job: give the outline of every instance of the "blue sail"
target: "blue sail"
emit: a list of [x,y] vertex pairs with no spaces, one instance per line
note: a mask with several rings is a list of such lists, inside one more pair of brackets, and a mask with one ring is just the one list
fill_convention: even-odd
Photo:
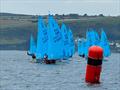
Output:
[[73,35],[71,29],[70,31],[70,27],[68,31],[69,44],[70,49],[69,50],[69,56],[72,57],[75,52],[75,47]]
[[92,46],[92,41],[91,36],[92,38],[91,31],[90,33],[89,28],[86,33],[86,45],[84,51],[85,49],[85,57],[89,56],[88,55],[88,51],[90,46]]
[[92,46],[92,34],[90,30],[89,29],[86,33],[86,40],[88,41],[86,41],[88,46]]
[[90,36],[86,39],[89,40],[90,44],[90,46],[96,45],[96,34],[94,30],[95,29],[90,28],[88,33],[89,35]]
[[61,29],[63,41],[63,59],[68,59],[69,57],[69,47],[70,49],[69,45],[69,43],[68,39],[69,41],[68,36],[68,32],[65,24],[63,22]]
[[88,57],[88,53],[90,45],[89,43],[91,43],[86,40],[85,45],[85,57]]
[[79,39],[78,44],[78,55],[82,55],[82,43]]
[[99,45],[100,39],[98,33],[93,29],[91,32],[90,30],[91,34],[91,38],[90,36],[91,40],[91,46],[95,45]]
[[35,54],[36,50],[36,45],[32,35],[31,34],[30,41],[30,45],[28,53],[30,55]]
[[100,39],[100,38],[97,32],[95,31],[94,30],[95,36],[95,45],[99,45]]
[[37,40],[37,44],[36,57],[38,59],[43,59],[45,54],[49,53],[47,51],[49,50],[47,49],[48,47],[48,32],[47,27],[46,27],[44,22],[43,21],[42,17],[39,17],[38,20],[38,31]]
[[99,43],[98,39],[99,41],[99,37],[97,33],[96,31],[95,33],[95,30],[91,28],[89,28],[86,33],[86,41],[85,54],[86,58],[88,56],[88,52],[89,48],[90,47],[94,45],[97,45]]
[[103,49],[103,53],[104,51],[103,56],[106,57],[110,56],[111,52],[110,54],[110,48],[108,40],[106,34],[102,28],[101,36],[101,40],[100,45]]
[[79,42],[78,40],[78,52],[79,56],[85,56],[86,52],[86,44],[85,39],[82,38]]
[[94,30],[91,31],[92,36],[91,34],[92,37],[91,41],[92,39],[92,46],[95,45],[96,45],[96,34]]
[[49,15],[48,26],[49,30],[48,31],[49,34],[48,35],[49,40],[48,41],[48,60],[53,60],[51,59],[59,60],[63,58],[63,44],[61,31],[58,24],[57,23],[54,19],[53,16]]

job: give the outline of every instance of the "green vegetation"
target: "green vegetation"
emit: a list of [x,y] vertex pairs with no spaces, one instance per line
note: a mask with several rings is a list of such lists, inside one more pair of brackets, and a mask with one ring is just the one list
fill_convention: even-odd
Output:
[[[3,47],[7,49],[7,46],[12,45],[19,45],[20,49],[27,49],[28,47],[29,39],[31,32],[34,36],[36,40],[37,32],[37,20],[38,16],[27,15],[11,14],[4,13],[0,13],[0,49],[3,49]],[[82,16],[75,14],[64,15],[60,15],[56,14],[55,17],[58,21],[61,26],[62,22],[66,23],[66,25],[70,27],[73,32],[74,36],[74,38],[83,37],[85,37],[85,33],[88,28],[95,28],[100,34],[100,28],[104,28],[109,40],[116,41],[114,40],[120,41],[120,16],[115,17],[109,16],[105,16],[101,15],[97,16],[90,16],[86,15]],[[43,16],[46,22],[47,17],[46,14],[45,16]],[[11,47],[11,49],[19,49],[16,47]]]

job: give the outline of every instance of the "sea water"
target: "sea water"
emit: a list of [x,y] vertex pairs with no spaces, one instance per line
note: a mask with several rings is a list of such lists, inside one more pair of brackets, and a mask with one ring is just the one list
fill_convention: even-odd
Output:
[[0,90],[120,90],[120,53],[112,53],[110,57],[106,60],[103,61],[101,77],[101,84],[91,85],[85,83],[85,73],[87,61],[83,58],[80,58],[77,54],[77,53],[68,61],[58,62],[54,65],[49,65],[38,63],[31,63],[31,57],[27,56],[27,52],[25,51],[0,51]]

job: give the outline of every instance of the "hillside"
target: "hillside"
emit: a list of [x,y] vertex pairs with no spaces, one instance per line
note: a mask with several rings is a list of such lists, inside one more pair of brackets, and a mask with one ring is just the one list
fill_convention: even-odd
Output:
[[[13,49],[24,50],[28,49],[29,38],[31,33],[33,34],[36,39],[37,31],[37,20],[38,16],[28,15],[14,14],[0,13],[0,49]],[[58,21],[61,26],[62,21],[63,22],[66,23],[71,29],[73,31],[74,37],[75,39],[79,37],[85,37],[85,33],[87,29],[88,28],[90,27],[95,28],[100,34],[100,28],[105,28],[105,31],[107,35],[109,40],[112,41],[119,41],[120,39],[120,17],[104,16],[79,16],[75,17],[68,15],[61,16],[55,15],[55,17]],[[44,18],[46,22],[47,17],[46,14],[44,17]]]

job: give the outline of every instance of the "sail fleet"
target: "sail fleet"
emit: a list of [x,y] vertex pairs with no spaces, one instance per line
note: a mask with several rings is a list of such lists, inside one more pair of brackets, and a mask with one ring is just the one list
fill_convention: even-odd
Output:
[[[44,56],[47,55],[48,60],[67,60],[73,56],[75,52],[75,46],[73,34],[69,26],[65,25],[63,22],[61,26],[59,26],[59,25],[52,15],[49,15],[48,17],[48,21],[46,24],[42,17],[38,17],[38,26],[37,39],[37,43],[35,43],[35,41],[31,33],[29,48],[28,52],[29,53],[27,54],[32,56],[34,54],[36,56],[36,60],[44,60]],[[94,28],[89,28],[86,33],[86,38],[79,38],[78,43],[78,55],[82,57],[88,57],[88,51],[91,46],[95,45],[99,46],[103,48],[103,56],[106,57],[110,56],[111,52],[110,51],[109,41],[108,41],[106,33],[105,34],[103,27],[101,30],[101,34],[100,38],[99,35]]]
[[101,31],[101,35],[99,38],[99,34],[96,32],[97,31],[92,28],[89,28],[86,33],[86,38],[82,38],[78,40],[78,52],[79,56],[85,57],[83,56],[87,57],[88,56],[88,52],[89,48],[90,47],[94,45],[99,46],[103,48],[103,53],[104,51],[103,56],[106,57],[110,56],[111,53],[110,50],[109,42],[106,35],[105,31],[104,31],[102,27]]
[[38,29],[37,38],[37,42],[36,46],[33,38],[32,36],[31,36],[29,48],[29,54],[33,54],[35,55],[37,60],[43,60],[45,55],[49,56],[48,57],[48,60],[66,60],[73,56],[73,55],[75,51],[75,47],[74,40],[72,32],[69,27],[68,27],[63,23],[61,27],[59,26],[57,22],[53,17],[54,16],[50,15],[48,17],[48,22],[46,25],[45,22],[44,22],[42,17],[38,17]]

